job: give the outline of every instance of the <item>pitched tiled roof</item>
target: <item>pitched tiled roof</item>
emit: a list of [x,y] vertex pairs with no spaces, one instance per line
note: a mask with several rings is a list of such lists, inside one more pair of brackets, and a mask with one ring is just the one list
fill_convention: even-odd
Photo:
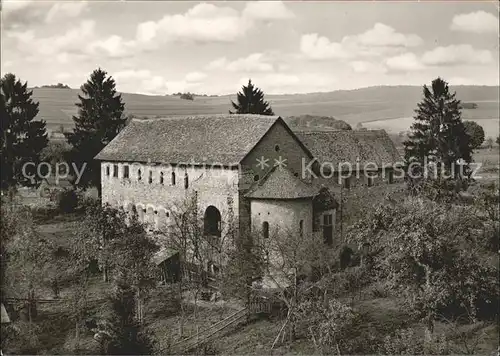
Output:
[[94,158],[98,160],[148,162],[174,164],[209,164],[236,165],[257,143],[276,121],[283,120],[277,116],[245,115],[229,115],[205,115],[147,119],[134,119]]
[[401,157],[389,136],[385,130],[367,130],[353,131],[349,130],[335,131],[329,131],[296,132],[297,136],[318,160],[320,162],[327,162],[332,163],[335,168],[339,163],[348,162],[354,165],[358,159],[361,167],[368,162],[372,162],[379,167],[391,166],[402,161]]
[[274,166],[262,179],[254,184],[249,190],[245,196],[249,198],[262,199],[290,199],[311,198],[317,195],[317,189],[311,185],[294,176],[288,169],[277,166]]

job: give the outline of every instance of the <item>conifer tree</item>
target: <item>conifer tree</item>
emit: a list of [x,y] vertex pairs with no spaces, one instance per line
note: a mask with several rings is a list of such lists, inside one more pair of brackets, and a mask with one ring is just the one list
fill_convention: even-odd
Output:
[[274,115],[273,111],[268,102],[264,100],[264,93],[260,89],[256,87],[252,84],[251,80],[249,80],[248,85],[242,87],[242,91],[237,93],[237,103],[230,101],[235,111],[233,112],[229,110],[230,114],[251,114],[270,115]]
[[[0,137],[1,143],[1,190],[13,188],[19,184],[26,186],[38,186],[41,179],[36,173],[36,166],[40,161],[40,153],[46,147],[48,142],[45,121],[35,119],[39,111],[39,103],[32,100],[32,91],[27,89],[27,83],[22,84],[20,80],[16,78],[14,74],[9,73],[0,79],[0,99],[1,133]],[[23,174],[23,167],[27,162],[31,165],[26,165],[25,174]]]
[[72,161],[81,167],[86,163],[84,172],[80,180],[77,185],[83,188],[87,188],[91,186],[97,187],[100,192],[100,164],[93,159],[119,132],[126,125],[126,118],[123,114],[124,110],[124,104],[122,100],[121,94],[117,94],[115,81],[111,76],[107,76],[107,72],[99,68],[92,72],[88,81],[81,86],[81,90],[84,95],[78,95],[80,102],[75,105],[78,107],[78,115],[73,117],[75,127],[73,132],[65,133],[68,143],[74,146],[70,155]]
[[461,105],[455,94],[450,92],[448,83],[440,78],[433,80],[430,88],[424,85],[423,90],[423,99],[418,105],[408,140],[404,142],[405,150],[405,158],[410,179],[418,176],[422,178],[424,163],[434,162],[445,172],[459,172],[457,162],[461,160],[467,163],[471,163],[471,148],[470,141],[461,118]]

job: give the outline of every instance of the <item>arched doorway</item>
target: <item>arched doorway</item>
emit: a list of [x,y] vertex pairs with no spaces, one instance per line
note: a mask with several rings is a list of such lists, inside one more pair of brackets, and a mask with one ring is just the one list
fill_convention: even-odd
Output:
[[206,235],[221,237],[221,214],[219,210],[215,207],[211,205],[206,210],[204,216],[204,231]]

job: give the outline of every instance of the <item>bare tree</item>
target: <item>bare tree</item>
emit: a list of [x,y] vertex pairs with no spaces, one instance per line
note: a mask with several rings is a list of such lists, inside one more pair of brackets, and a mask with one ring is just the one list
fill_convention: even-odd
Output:
[[287,307],[287,317],[281,329],[275,339],[272,348],[278,341],[280,336],[283,338],[288,327],[292,341],[296,338],[296,329],[299,312],[298,308],[299,304],[314,288],[316,279],[314,274],[328,271],[333,264],[333,256],[329,249],[325,248],[324,241],[316,234],[303,235],[299,232],[282,229],[273,233],[269,238],[263,239],[260,245],[267,260],[267,273],[264,277],[264,281],[269,280],[272,287],[277,290],[277,296]]
[[[220,230],[214,234],[207,230],[204,212],[199,209],[196,193],[186,199],[175,204],[171,210],[170,224],[160,228],[160,233],[163,237],[162,244],[178,253],[180,262],[180,279],[178,285],[178,294],[181,301],[181,312],[180,335],[184,334],[185,308],[182,302],[183,292],[187,290],[193,293],[195,310],[194,308],[196,324],[198,316],[198,302],[201,292],[209,286],[209,281],[215,272],[220,275],[228,260],[228,251],[236,235],[234,217],[230,208],[220,219]],[[215,271],[210,271],[210,264],[214,266]]]

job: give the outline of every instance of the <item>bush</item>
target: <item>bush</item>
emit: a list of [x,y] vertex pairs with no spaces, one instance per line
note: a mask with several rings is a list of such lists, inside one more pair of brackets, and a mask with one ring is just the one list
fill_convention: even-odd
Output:
[[393,335],[386,336],[380,348],[379,352],[383,354],[389,354],[396,355],[407,354],[412,355],[427,354],[446,355],[451,353],[449,343],[444,335],[435,335],[432,340],[426,343],[422,336],[417,335],[413,329],[409,328],[396,331]]
[[350,266],[351,266],[353,257],[354,256],[354,252],[351,248],[347,246],[343,246],[341,250],[339,255],[340,263],[340,267],[342,270]]
[[190,101],[194,100],[194,98],[193,94],[192,94],[188,92],[189,93],[184,93],[180,95],[180,98],[186,100],[192,100]]
[[77,193],[73,190],[65,190],[60,192],[59,192],[57,196],[57,205],[60,212],[65,213],[70,213],[75,211],[78,205],[78,201],[79,201]]
[[300,305],[300,313],[302,313],[301,323],[305,326],[304,330],[308,330],[308,335],[312,340],[321,353],[330,354],[352,354],[356,346],[351,338],[353,330],[361,323],[360,315],[353,309],[335,299],[331,299],[328,304],[306,301]]

